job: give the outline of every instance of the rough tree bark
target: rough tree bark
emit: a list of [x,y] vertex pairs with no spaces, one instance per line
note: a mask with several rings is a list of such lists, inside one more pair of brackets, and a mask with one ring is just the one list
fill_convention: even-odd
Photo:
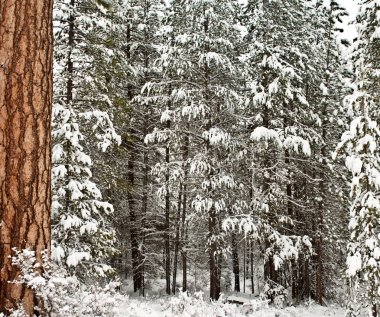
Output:
[[0,312],[7,313],[20,301],[29,315],[33,315],[33,307],[38,302],[32,291],[23,285],[12,284],[8,282],[17,279],[20,271],[12,265],[9,256],[15,255],[11,248],[23,249],[27,248],[36,251],[37,259],[41,263],[41,251],[50,250],[50,217],[51,195],[51,121],[52,85],[52,0],[0,0]]

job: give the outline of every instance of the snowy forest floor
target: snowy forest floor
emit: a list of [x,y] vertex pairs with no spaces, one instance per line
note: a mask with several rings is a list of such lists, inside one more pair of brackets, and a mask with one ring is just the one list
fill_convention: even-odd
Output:
[[[345,316],[345,309],[339,305],[330,302],[328,307],[319,305],[312,301],[298,305],[293,306],[291,302],[284,303],[284,309],[274,305],[268,305],[267,302],[260,300],[260,290],[262,287],[262,281],[256,280],[255,284],[261,286],[256,288],[255,294],[233,292],[229,289],[225,289],[221,297],[220,301],[211,303],[208,296],[209,290],[207,286],[208,277],[206,271],[201,271],[197,272],[198,278],[197,283],[192,274],[188,274],[188,283],[191,289],[190,294],[180,292],[175,295],[169,296],[165,295],[165,280],[161,278],[147,281],[146,297],[140,297],[133,292],[133,281],[125,279],[121,286],[121,291],[124,295],[116,308],[115,317],[216,317],[317,317],[328,316],[341,317]],[[246,303],[242,305],[227,303],[227,298],[231,300],[236,299]],[[251,290],[250,281],[247,279],[245,284],[247,290]],[[180,280],[177,284],[179,290],[181,287]]]
[[245,316],[260,317],[316,317],[325,316],[344,317],[344,309],[337,306],[324,307],[314,304],[306,306],[304,305],[296,307],[288,307],[281,309],[272,307],[268,307],[254,311],[247,311],[245,307],[233,304],[211,303],[203,302],[202,304],[199,300],[185,299],[180,297],[174,297],[154,299],[130,299],[126,298],[117,309],[116,317],[175,317],[179,316],[188,317],[241,317]]

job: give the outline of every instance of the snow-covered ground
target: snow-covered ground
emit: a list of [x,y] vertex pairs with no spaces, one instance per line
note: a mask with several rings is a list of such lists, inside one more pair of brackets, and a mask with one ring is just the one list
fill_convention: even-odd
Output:
[[344,317],[344,309],[336,306],[324,307],[314,304],[308,306],[288,307],[281,309],[270,307],[262,308],[254,311],[245,307],[233,304],[209,303],[198,298],[181,296],[175,297],[155,299],[127,299],[117,308],[117,317],[180,317],[244,317],[248,316],[253,317],[318,317],[325,316]]

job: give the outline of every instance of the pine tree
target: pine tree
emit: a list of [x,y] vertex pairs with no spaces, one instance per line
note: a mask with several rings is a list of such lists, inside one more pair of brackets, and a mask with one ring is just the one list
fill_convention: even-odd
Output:
[[[313,225],[308,228],[313,240],[315,251],[311,267],[311,274],[316,276],[312,284],[312,292],[316,294],[316,298],[319,304],[323,305],[323,298],[331,295],[336,281],[340,274],[339,270],[342,265],[342,257],[337,255],[342,254],[344,234],[346,225],[345,208],[347,204],[342,197],[348,195],[344,190],[343,167],[340,162],[331,160],[331,155],[345,127],[344,123],[346,122],[345,112],[341,104],[342,97],[345,92],[343,80],[344,66],[341,57],[342,53],[337,43],[337,33],[343,31],[338,27],[347,12],[335,0],[327,2],[318,1],[315,7],[315,20],[314,24],[317,40],[313,54],[312,66],[315,70],[314,77],[309,80],[309,100],[315,120],[314,127],[319,136],[313,142],[314,153],[312,167],[309,171],[309,175],[317,180],[318,185],[311,189],[310,193],[313,198],[310,210],[313,217],[310,221]],[[331,261],[340,265],[334,266],[330,265]]]
[[349,228],[351,235],[348,246],[347,273],[353,284],[358,283],[366,288],[366,292],[361,302],[366,302],[371,306],[372,316],[377,316],[379,297],[379,265],[380,253],[378,231],[379,224],[378,222],[380,209],[379,198],[379,156],[378,145],[380,133],[376,120],[379,112],[378,80],[379,56],[378,16],[379,6],[377,2],[369,1],[362,1],[357,20],[359,34],[352,56],[352,60],[355,73],[355,92],[346,99],[352,119],[350,130],[344,133],[337,149],[346,153],[346,166],[352,174],[350,219]]
[[94,274],[103,275],[112,269],[105,262],[116,251],[113,246],[114,242],[114,229],[110,226],[109,217],[113,210],[112,205],[102,200],[101,192],[92,180],[92,160],[85,152],[84,145],[93,138],[103,152],[114,142],[119,142],[119,138],[114,129],[108,114],[101,110],[102,104],[110,105],[110,98],[104,93],[105,79],[96,72],[100,63],[111,63],[113,54],[100,44],[110,25],[105,15],[95,3],[88,1],[64,0],[55,2],[54,14],[54,25],[56,44],[54,89],[55,87],[55,100],[53,114],[53,174],[52,257],[79,275],[85,277]]
[[[51,235],[50,226],[51,180],[51,128],[53,39],[52,34],[52,1],[24,1],[6,0],[0,2],[1,11],[0,40],[0,55],[2,59],[0,69],[0,135],[0,178],[1,188],[0,211],[0,315],[9,315],[19,304],[25,310],[26,316],[34,316],[41,312],[35,311],[35,306],[43,306],[33,289],[24,284],[20,284],[13,282],[20,276],[20,269],[12,264],[12,257],[19,251],[27,249],[35,253],[37,265],[42,265],[44,252],[49,252]],[[41,268],[36,268],[39,274],[43,273]]]
[[[150,134],[147,140],[158,141],[170,148],[171,153],[183,153],[172,157],[173,164],[161,163],[161,171],[170,170],[165,179],[173,184],[180,182],[187,194],[191,190],[193,196],[184,198],[185,193],[182,189],[177,195],[178,200],[180,194],[184,209],[188,200],[192,209],[187,211],[202,221],[203,230],[208,230],[208,248],[210,268],[210,297],[214,300],[218,299],[220,292],[221,264],[221,256],[224,246],[224,234],[221,230],[222,219],[228,214],[228,190],[237,187],[231,172],[229,159],[233,156],[235,142],[228,131],[228,125],[234,123],[234,113],[241,101],[236,90],[237,62],[234,53],[240,34],[233,21],[236,15],[234,2],[227,1],[222,4],[212,1],[171,1],[171,14],[168,22],[165,46],[160,47],[162,54],[160,60],[165,76],[163,81],[147,85],[162,101],[162,117],[163,127]],[[186,184],[190,179],[194,179],[190,189]],[[181,204],[176,204],[178,210]]]
[[297,262],[310,247],[310,243],[303,229],[293,223],[305,211],[299,208],[306,199],[305,186],[300,185],[307,183],[304,168],[299,162],[307,161],[312,152],[310,145],[316,133],[309,123],[310,104],[308,103],[306,81],[310,72],[308,55],[303,44],[306,37],[311,38],[306,7],[302,1],[269,2],[265,1],[249,1],[243,19],[243,24],[247,26],[246,47],[241,59],[245,66],[246,92],[246,101],[242,112],[244,119],[245,135],[247,156],[255,159],[246,161],[251,172],[246,179],[246,186],[251,189],[246,198],[250,211],[246,215],[241,225],[245,226],[252,239],[258,239],[263,246],[264,266],[264,275],[269,285],[284,284],[291,283],[283,278],[289,274],[281,274],[280,266],[293,261],[293,266],[297,266]]

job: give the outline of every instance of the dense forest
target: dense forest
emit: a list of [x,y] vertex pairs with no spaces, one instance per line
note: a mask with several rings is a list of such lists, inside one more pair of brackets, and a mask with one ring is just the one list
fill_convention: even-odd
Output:
[[[84,285],[104,285],[117,276],[120,280],[119,290],[128,290],[133,296],[191,294],[203,290],[211,301],[218,301],[222,294],[249,293],[276,305],[297,305],[313,300],[320,305],[336,303],[346,306],[347,316],[379,316],[380,295],[380,130],[378,126],[380,110],[380,0],[361,0],[355,22],[357,33],[353,41],[343,38],[348,14],[343,1],[327,0],[56,0],[45,8],[47,23],[30,22],[43,11],[34,11],[22,0],[30,17],[19,18],[23,7],[13,0],[0,0],[0,117],[0,158],[5,164],[0,166],[0,270],[0,312],[7,314],[22,300],[28,316],[68,316],[48,301],[66,296],[57,293],[60,288],[69,293]],[[47,62],[47,68],[37,76],[25,78],[23,84],[11,74],[19,72],[28,55]],[[9,29],[1,24],[9,12],[18,18],[12,22],[16,42],[28,44],[7,46]],[[28,102],[48,101],[51,96],[53,110],[30,110],[35,121],[28,119]],[[54,37],[54,50],[33,29],[48,33]],[[47,154],[38,163],[36,175],[24,167],[41,157],[40,152]],[[7,282],[17,278],[26,287],[22,292]],[[51,164],[51,194],[47,182],[48,160]],[[32,44],[41,42],[50,47],[36,45],[37,55],[30,55]],[[21,120],[11,109],[20,109],[25,106]],[[45,123],[39,123],[37,113],[46,113]],[[29,186],[29,175],[35,175],[38,181]],[[18,270],[11,272],[10,254]],[[24,39],[22,25],[31,26]],[[8,159],[8,153],[21,156],[19,160]],[[51,131],[52,154],[46,133]],[[28,147],[33,134],[39,141]],[[51,215],[51,237],[46,227]],[[41,273],[46,285],[36,280]],[[20,82],[19,90],[11,90]]]

